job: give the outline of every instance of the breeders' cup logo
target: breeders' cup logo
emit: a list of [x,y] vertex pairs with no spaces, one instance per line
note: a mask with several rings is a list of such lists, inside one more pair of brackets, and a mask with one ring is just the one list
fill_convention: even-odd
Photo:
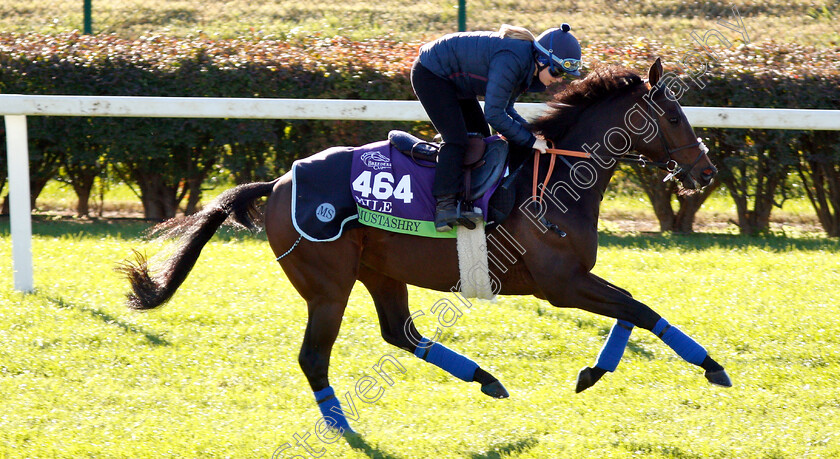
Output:
[[362,154],[361,157],[361,161],[369,168],[377,171],[385,169],[389,169],[392,167],[391,164],[390,159],[378,151],[370,151]]

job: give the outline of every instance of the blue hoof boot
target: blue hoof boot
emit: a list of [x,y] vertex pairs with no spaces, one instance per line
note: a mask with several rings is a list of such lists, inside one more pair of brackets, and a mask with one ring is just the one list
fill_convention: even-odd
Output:
[[706,371],[704,375],[711,384],[723,387],[732,387],[732,382],[725,370],[721,370],[713,372]]
[[482,393],[498,399],[508,398],[509,394],[502,384],[497,380],[493,382],[483,385],[481,388]]

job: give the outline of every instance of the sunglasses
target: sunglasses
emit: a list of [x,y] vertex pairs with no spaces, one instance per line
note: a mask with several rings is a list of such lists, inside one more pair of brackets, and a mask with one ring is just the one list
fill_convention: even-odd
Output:
[[560,63],[562,69],[552,66],[549,67],[549,72],[552,77],[556,78],[562,75],[564,70],[568,72],[573,72],[579,70],[582,66],[581,60],[568,58],[564,59],[560,59],[554,56],[552,56],[554,63]]

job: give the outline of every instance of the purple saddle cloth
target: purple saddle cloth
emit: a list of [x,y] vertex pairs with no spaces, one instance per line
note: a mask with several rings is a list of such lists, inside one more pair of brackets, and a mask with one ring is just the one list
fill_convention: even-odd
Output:
[[[330,241],[339,238],[343,230],[364,225],[395,232],[426,237],[451,238],[456,237],[456,231],[441,233],[434,229],[435,199],[432,194],[435,164],[416,156],[411,158],[397,150],[387,139],[358,147],[335,147],[295,162],[292,167],[293,181],[292,217],[294,226],[301,235],[310,241]],[[501,180],[500,173],[483,186],[487,191],[473,203],[487,218],[490,198]],[[485,139],[488,144],[498,140],[498,136]],[[506,144],[504,151],[496,154],[506,155]],[[504,157],[501,165],[495,167],[504,167]]]

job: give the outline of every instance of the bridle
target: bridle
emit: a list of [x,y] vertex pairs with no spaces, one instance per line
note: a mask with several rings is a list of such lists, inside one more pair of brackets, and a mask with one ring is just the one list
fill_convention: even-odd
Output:
[[[670,147],[663,133],[658,117],[654,117],[652,100],[654,92],[662,87],[658,84],[654,85],[646,84],[649,89],[648,93],[651,102],[648,102],[646,110],[650,119],[656,120],[657,134],[667,158],[668,158],[664,163],[645,160],[641,164],[642,168],[648,164],[665,169],[668,173],[662,182],[666,182],[672,179],[679,179],[681,175],[687,176],[693,183],[696,188],[699,185],[690,172],[700,161],[703,157],[707,157],[708,149],[703,142],[701,138],[698,137],[696,142],[685,145],[675,148]],[[673,153],[690,148],[698,148],[699,152],[697,156],[691,164],[687,166],[682,165],[673,158]],[[637,158],[643,158],[640,154]]]
[[[663,181],[664,182],[674,179],[679,179],[682,175],[686,175],[693,183],[695,186],[699,185],[696,180],[689,172],[700,162],[703,157],[707,157],[709,150],[703,142],[701,138],[698,137],[696,142],[673,148],[669,146],[668,142],[663,133],[660,122],[653,111],[653,104],[648,101],[646,111],[649,118],[656,121],[657,134],[667,158],[665,162],[659,161],[653,161],[642,155],[636,154],[618,154],[610,152],[606,155],[617,161],[626,163],[637,164],[643,167],[651,166],[660,168],[668,172]],[[699,148],[699,152],[696,158],[687,166],[681,164],[673,158],[673,153],[691,148]],[[651,102],[654,93],[663,87],[657,85],[652,85],[646,83]],[[635,134],[637,139],[640,139],[641,134]]]
[[[551,148],[546,148],[546,153],[551,154],[548,172],[541,188],[538,185],[539,161],[541,153],[535,149],[533,191],[532,198],[534,202],[541,202],[546,185],[547,186],[554,168],[555,159],[558,155],[569,167],[573,167],[565,157],[566,156],[589,158],[594,155],[600,157],[607,156],[619,162],[637,164],[643,167],[651,166],[660,168],[668,172],[663,181],[664,182],[684,176],[688,177],[698,189],[698,181],[689,173],[709,151],[699,136],[696,142],[674,148],[670,147],[662,131],[659,118],[654,116],[652,103],[648,102],[647,113],[650,118],[656,120],[657,134],[667,157],[667,161],[653,161],[640,154],[621,154],[609,152],[605,154],[575,151]],[[687,166],[683,165],[673,158],[673,153],[690,148],[699,148],[699,155]],[[651,100],[656,90],[663,89],[659,84],[653,85],[646,83]],[[638,140],[641,134],[636,134]],[[540,192],[538,197],[537,192],[538,188]]]

